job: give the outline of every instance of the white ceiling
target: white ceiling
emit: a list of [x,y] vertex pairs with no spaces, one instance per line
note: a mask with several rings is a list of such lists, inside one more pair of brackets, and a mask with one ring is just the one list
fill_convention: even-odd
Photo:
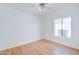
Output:
[[71,4],[65,3],[48,3],[47,9],[43,10],[45,11],[40,12],[38,9],[38,3],[0,3],[0,6],[7,8],[10,8],[15,10],[22,11],[26,13],[27,12],[31,14],[38,15],[44,15],[49,13],[49,15],[52,11],[52,13],[59,8],[63,8],[62,7],[73,5],[71,6],[75,5],[79,5],[79,4],[75,3],[77,4],[73,3],[75,4],[71,3],[73,4],[69,3]]

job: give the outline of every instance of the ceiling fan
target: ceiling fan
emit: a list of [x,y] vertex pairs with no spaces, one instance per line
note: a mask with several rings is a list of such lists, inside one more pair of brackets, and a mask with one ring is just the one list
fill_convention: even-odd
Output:
[[43,11],[46,7],[47,9],[48,3],[40,3],[39,5],[39,9],[38,7],[39,11]]

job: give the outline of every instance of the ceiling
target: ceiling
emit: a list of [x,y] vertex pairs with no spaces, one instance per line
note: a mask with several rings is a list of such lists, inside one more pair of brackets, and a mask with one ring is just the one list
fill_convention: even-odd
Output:
[[39,8],[38,3],[0,3],[0,6],[7,8],[10,8],[16,10],[21,11],[26,13],[27,12],[31,14],[38,15],[45,15],[49,13],[50,15],[51,11],[53,12],[59,8],[61,8],[67,6],[74,5],[75,4],[76,5],[78,3],[74,4],[76,3],[72,4],[74,3],[67,4],[69,3],[48,3],[47,9],[46,9],[43,11],[42,12],[38,10],[38,6]]

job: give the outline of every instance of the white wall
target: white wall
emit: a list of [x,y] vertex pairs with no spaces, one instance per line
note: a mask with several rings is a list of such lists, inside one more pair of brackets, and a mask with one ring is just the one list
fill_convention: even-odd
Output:
[[[78,48],[79,50],[79,5],[70,5],[72,6],[68,5],[66,6],[65,6],[56,10],[57,11],[52,11],[51,14],[52,12],[51,16],[49,13],[48,18],[47,16],[44,20],[44,24],[46,24],[42,27],[44,27],[43,34],[44,32],[43,38],[45,38],[49,40],[57,42],[63,44],[67,45],[71,47]],[[54,21],[53,20],[57,18],[64,17],[68,17],[66,16],[71,16],[72,20],[72,39],[64,39],[58,38],[54,36]]]
[[0,7],[0,50],[1,50],[13,47],[23,44],[29,43],[33,41],[39,40],[40,38],[40,26],[39,23],[40,25],[38,17],[34,16],[35,15],[30,15],[30,14],[19,11],[14,10],[6,8]]

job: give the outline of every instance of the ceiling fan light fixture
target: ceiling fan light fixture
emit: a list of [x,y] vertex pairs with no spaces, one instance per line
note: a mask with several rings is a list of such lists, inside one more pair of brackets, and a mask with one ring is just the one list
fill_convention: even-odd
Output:
[[40,3],[39,6],[39,11],[41,11],[47,7],[47,3]]

